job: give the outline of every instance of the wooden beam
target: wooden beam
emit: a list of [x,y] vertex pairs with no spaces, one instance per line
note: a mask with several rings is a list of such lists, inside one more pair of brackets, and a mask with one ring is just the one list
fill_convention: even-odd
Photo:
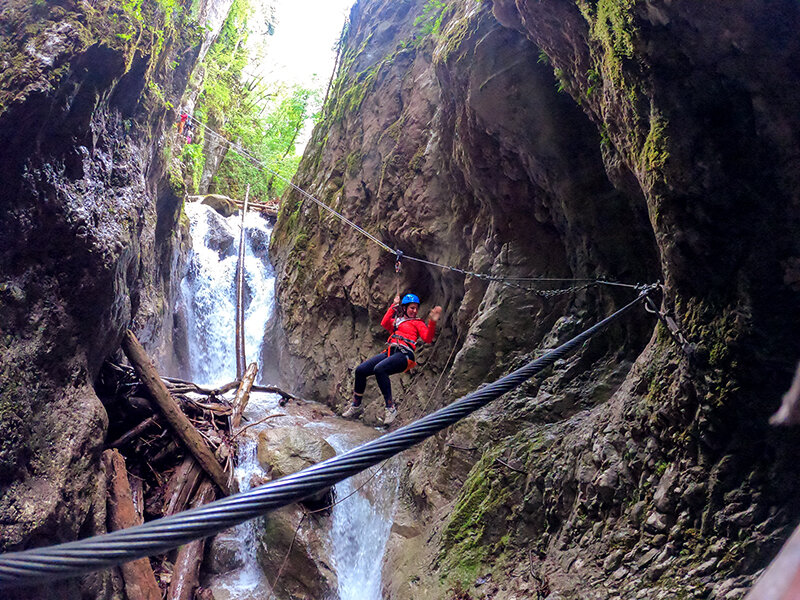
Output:
[[[108,475],[108,520],[109,530],[114,531],[131,527],[141,523],[137,513],[133,499],[124,459],[118,451],[109,449],[103,453],[102,459]],[[148,558],[143,558],[123,563],[120,567],[128,600],[161,600],[162,595]]]
[[251,389],[258,371],[258,367],[256,363],[251,363],[248,367],[243,377],[233,401],[233,411],[231,417],[230,433],[233,433],[240,426],[242,415],[248,403]]
[[[166,598],[170,600],[193,600],[194,592],[199,583],[199,573],[203,557],[205,538],[201,538],[180,547],[174,566],[170,586]],[[213,501],[215,497],[215,491],[212,483],[205,479],[201,484],[192,502],[191,508],[196,508]]]
[[112,448],[117,448],[143,433],[149,426],[157,422],[158,418],[154,415],[145,420],[113,442],[107,447]]
[[225,495],[229,495],[229,488],[224,470],[197,430],[182,411],[176,401],[172,398],[149,357],[136,337],[131,331],[127,330],[123,336],[122,345],[124,351],[134,368],[139,378],[146,387],[167,421],[183,442],[186,447]]
[[245,257],[245,218],[248,206],[250,186],[248,183],[246,190],[246,194],[242,214],[239,244],[239,250],[236,271],[236,303],[235,326],[235,355],[237,374],[237,379],[241,380],[244,375],[246,366],[245,340],[244,289]]
[[165,501],[162,511],[163,516],[167,516],[175,514],[182,511],[187,507],[192,496],[203,473],[202,469],[192,456],[187,456],[184,460],[181,465],[176,468],[169,480],[165,495]]

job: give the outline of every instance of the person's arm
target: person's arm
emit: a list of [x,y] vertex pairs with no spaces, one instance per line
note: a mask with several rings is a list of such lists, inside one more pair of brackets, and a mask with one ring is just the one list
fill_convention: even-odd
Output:
[[392,303],[385,314],[381,322],[381,326],[385,329],[390,332],[394,332],[394,321],[396,314],[396,308],[400,300],[399,296],[395,296],[395,297]]
[[436,306],[429,314],[429,318],[427,326],[421,322],[419,324],[418,331],[423,342],[427,343],[431,343],[435,334],[437,323],[441,316],[442,310],[442,306]]

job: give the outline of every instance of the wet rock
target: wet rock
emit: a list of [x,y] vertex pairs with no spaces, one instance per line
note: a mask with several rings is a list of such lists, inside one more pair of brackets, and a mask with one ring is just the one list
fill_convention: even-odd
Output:
[[269,233],[265,230],[254,228],[246,228],[247,234],[253,254],[257,257],[262,259],[266,258],[268,254],[270,237]]
[[238,246],[238,239],[234,229],[223,216],[214,211],[209,211],[200,217],[207,219],[208,228],[206,235],[206,245],[217,252],[221,257],[234,255]]
[[277,574],[285,563],[283,573],[276,589],[280,590],[281,597],[290,598],[326,598],[331,596],[336,588],[336,575],[332,567],[327,561],[331,554],[326,535],[326,530],[319,521],[305,521],[298,526],[303,516],[301,511],[291,506],[269,513],[265,518],[264,527],[257,553],[259,563],[265,573]]
[[259,433],[258,450],[258,459],[263,469],[271,473],[273,480],[298,471],[335,456],[336,452],[324,439],[311,428],[298,426],[264,430]]
[[668,530],[668,521],[667,516],[657,512],[653,512],[648,517],[644,524],[645,529],[653,533],[660,533]]
[[699,483],[690,483],[682,494],[681,497],[682,502],[692,507],[700,507],[705,501],[707,485],[701,482]]
[[624,551],[620,550],[616,550],[607,556],[603,563],[603,568],[605,572],[611,572],[618,568],[622,561],[624,555]]
[[714,557],[702,563],[695,568],[689,571],[689,576],[693,577],[706,575],[712,573],[718,562],[718,558]]
[[677,503],[675,497],[675,492],[674,488],[677,481],[679,472],[675,465],[671,465],[663,474],[655,492],[653,500],[656,508],[659,512],[666,514],[671,514],[675,510]]
[[216,194],[210,194],[203,196],[197,197],[201,203],[209,206],[222,216],[226,218],[231,216],[239,210],[237,205],[227,196]]
[[240,555],[240,546],[241,542],[233,532],[226,531],[217,535],[212,538],[205,553],[206,559],[203,566],[204,571],[211,574],[221,574],[236,570],[242,567],[243,561]]
[[615,465],[602,472],[595,483],[597,494],[602,503],[609,503],[613,498],[619,484],[619,467]]

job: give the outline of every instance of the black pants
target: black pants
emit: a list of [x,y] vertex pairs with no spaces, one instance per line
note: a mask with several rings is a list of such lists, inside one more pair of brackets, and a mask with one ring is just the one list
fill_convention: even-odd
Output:
[[361,363],[355,370],[355,384],[354,386],[355,394],[360,397],[364,392],[366,385],[366,378],[370,375],[374,374],[387,406],[392,404],[392,398],[391,385],[389,376],[394,374],[403,372],[408,367],[408,360],[405,354],[399,351],[392,353],[389,357],[383,352]]

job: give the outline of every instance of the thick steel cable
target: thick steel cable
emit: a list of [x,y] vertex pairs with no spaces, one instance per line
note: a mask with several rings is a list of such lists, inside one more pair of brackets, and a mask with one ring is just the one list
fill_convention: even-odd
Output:
[[397,430],[316,465],[264,485],[185,512],[130,528],[86,539],[53,546],[0,555],[0,589],[39,584],[49,580],[71,577],[143,557],[165,552],[193,540],[206,537],[277,508],[296,502],[382,461],[422,441],[486,405],[506,392],[518,386],[588,340],[646,298],[651,288],[647,288],[632,302],[570,340],[517,370],[431,414]]
[[[496,281],[508,287],[512,287],[536,294],[543,297],[552,297],[557,295],[570,293],[596,285],[614,286],[640,290],[644,289],[647,285],[616,282],[600,279],[578,278],[526,277],[503,277],[485,273],[475,272],[409,255],[392,248],[375,236],[362,228],[340,213],[271,168],[244,148],[226,138],[192,115],[188,117],[241,156],[250,160],[253,164],[270,173],[288,185],[299,193],[336,217],[375,243],[387,252],[395,255],[399,259],[404,258],[409,260],[489,281]],[[511,282],[520,280],[534,282],[585,282],[581,285],[577,285],[567,288],[548,290],[541,290]]]

